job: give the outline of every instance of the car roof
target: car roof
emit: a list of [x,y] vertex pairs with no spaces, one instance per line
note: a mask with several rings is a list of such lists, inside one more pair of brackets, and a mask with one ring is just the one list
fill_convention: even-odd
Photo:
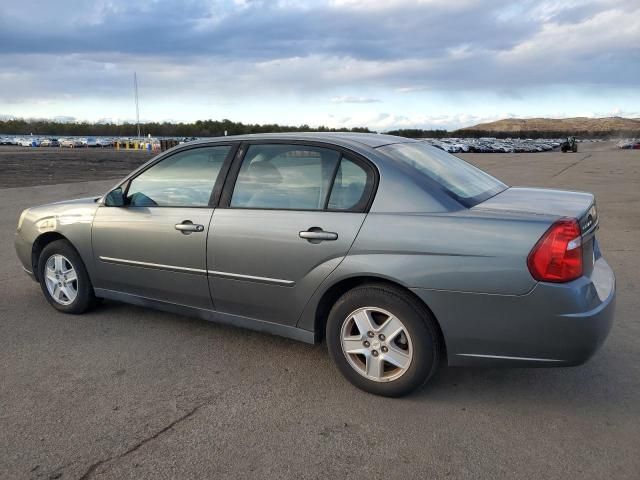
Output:
[[331,143],[339,145],[347,146],[355,144],[374,148],[386,145],[400,143],[414,142],[416,141],[408,138],[384,134],[368,133],[336,132],[289,132],[285,133],[269,133],[238,135],[210,138],[189,142],[190,144],[226,141],[280,140],[314,141]]

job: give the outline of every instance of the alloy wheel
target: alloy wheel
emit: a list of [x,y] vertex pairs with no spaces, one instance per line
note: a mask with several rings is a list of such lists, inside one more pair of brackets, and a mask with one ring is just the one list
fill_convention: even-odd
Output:
[[71,263],[65,256],[59,254],[55,254],[49,257],[45,265],[45,283],[48,291],[53,300],[62,305],[70,305],[76,298],[78,294],[78,279],[76,271]]
[[402,321],[388,311],[375,307],[365,307],[352,312],[343,322],[340,339],[343,352],[352,368],[364,377],[377,382],[387,382],[398,379],[407,371],[411,364],[413,356],[413,348],[410,335]]

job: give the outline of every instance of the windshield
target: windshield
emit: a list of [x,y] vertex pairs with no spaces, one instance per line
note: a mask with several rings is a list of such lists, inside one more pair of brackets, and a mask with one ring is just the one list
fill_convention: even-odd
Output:
[[507,186],[490,175],[462,160],[446,152],[421,142],[411,142],[382,146],[377,149],[395,161],[415,177],[422,178],[426,187],[435,182],[451,196],[464,205],[470,208],[505,190]]

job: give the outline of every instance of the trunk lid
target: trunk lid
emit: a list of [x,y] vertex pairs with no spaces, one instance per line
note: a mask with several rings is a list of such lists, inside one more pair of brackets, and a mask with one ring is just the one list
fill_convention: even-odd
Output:
[[594,195],[590,193],[537,188],[512,187],[472,208],[477,211],[501,211],[505,212],[538,215],[553,217],[568,217],[578,219],[583,236],[595,230],[597,223],[597,214]]

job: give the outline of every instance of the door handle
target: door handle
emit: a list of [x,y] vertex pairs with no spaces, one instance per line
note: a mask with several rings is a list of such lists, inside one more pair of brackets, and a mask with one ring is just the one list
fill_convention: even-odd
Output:
[[204,226],[200,224],[193,224],[190,220],[186,220],[181,223],[175,225],[175,229],[180,231],[184,234],[189,234],[193,232],[204,232]]
[[334,241],[338,239],[338,234],[334,232],[330,232],[324,231],[317,227],[313,227],[306,231],[299,231],[299,237],[310,241],[313,243],[317,243],[321,241]]

